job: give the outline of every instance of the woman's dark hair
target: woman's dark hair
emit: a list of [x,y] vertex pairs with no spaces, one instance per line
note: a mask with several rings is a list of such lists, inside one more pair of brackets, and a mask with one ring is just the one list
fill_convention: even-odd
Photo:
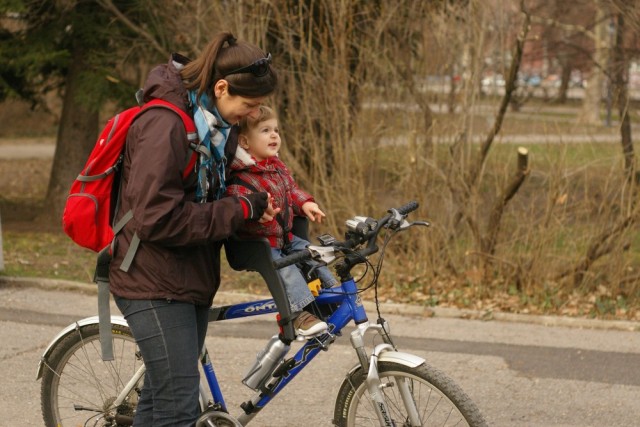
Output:
[[232,71],[248,66],[268,56],[261,49],[251,44],[236,40],[231,32],[223,32],[216,35],[197,58],[185,65],[181,72],[181,76],[185,82],[185,87],[189,90],[197,89],[198,98],[205,92],[213,99],[212,89],[217,81],[224,78],[229,83],[229,94],[252,98],[270,95],[275,91],[277,84],[277,74],[271,64],[266,64],[267,70],[265,74],[258,76],[251,72],[228,74]]

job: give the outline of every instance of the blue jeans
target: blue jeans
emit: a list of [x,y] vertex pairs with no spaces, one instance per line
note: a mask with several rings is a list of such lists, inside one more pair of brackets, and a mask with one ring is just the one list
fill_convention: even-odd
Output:
[[[278,272],[285,287],[290,303],[292,313],[300,311],[315,299],[308,287],[307,281],[299,269],[295,264],[278,270]],[[275,260],[283,257],[297,251],[304,250],[309,244],[309,242],[294,235],[289,245],[285,250],[277,248],[271,248],[272,258]],[[316,269],[318,276],[322,283],[323,287],[331,287],[338,283],[337,280],[326,266],[322,266]],[[320,264],[314,261],[310,261],[307,263],[314,266]]]
[[115,296],[115,302],[127,321],[139,348],[146,367],[144,382],[134,421],[134,426],[186,426],[193,426],[200,413],[199,402],[199,390],[200,376],[198,368],[199,356],[203,346],[208,323],[208,307],[170,300],[132,300]]

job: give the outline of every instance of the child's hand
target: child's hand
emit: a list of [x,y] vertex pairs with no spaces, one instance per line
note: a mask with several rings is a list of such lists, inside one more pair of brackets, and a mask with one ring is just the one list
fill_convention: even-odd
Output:
[[326,216],[323,211],[320,210],[318,206],[315,202],[307,202],[302,205],[302,210],[307,217],[313,222],[321,223],[323,218]]
[[273,205],[273,198],[270,193],[269,195],[268,193],[267,202],[268,204],[262,216],[258,221],[260,223],[264,223],[272,221],[275,217],[281,210],[281,208],[274,208]]

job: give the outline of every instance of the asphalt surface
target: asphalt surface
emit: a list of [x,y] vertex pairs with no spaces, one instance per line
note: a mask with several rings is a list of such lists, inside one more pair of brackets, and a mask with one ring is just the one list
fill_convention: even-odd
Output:
[[[401,350],[421,356],[454,379],[477,404],[492,426],[564,427],[571,426],[636,426],[640,424],[640,339],[638,322],[614,322],[528,316],[486,320],[486,314],[454,310],[430,310],[405,305],[383,305],[383,315],[390,323],[396,343]],[[94,285],[39,279],[17,279],[0,277],[0,370],[4,382],[0,392],[0,426],[42,426],[39,405],[39,382],[34,379],[38,361],[50,340],[66,325],[96,313],[96,298]],[[266,408],[249,424],[257,426],[330,426],[337,389],[348,369],[357,362],[347,337],[341,337],[327,352],[323,352]],[[225,398],[233,413],[238,413],[237,405],[249,398],[253,393],[239,382],[256,355],[275,331],[274,315],[211,323],[207,343]],[[221,292],[216,297],[216,306],[251,300],[249,295]],[[372,306],[367,302],[367,310],[373,316]]]

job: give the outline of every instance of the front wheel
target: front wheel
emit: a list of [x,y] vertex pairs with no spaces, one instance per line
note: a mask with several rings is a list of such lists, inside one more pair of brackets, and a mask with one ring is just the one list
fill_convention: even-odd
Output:
[[[478,408],[464,392],[445,374],[425,363],[414,368],[392,362],[380,362],[378,366],[380,381],[386,386],[382,389],[390,416],[396,426],[456,426],[485,427],[486,423]],[[335,405],[334,420],[336,426],[347,427],[379,425],[378,417],[369,394],[365,380],[366,374],[361,367],[352,372],[342,383]],[[412,423],[409,416],[406,403],[411,406],[414,401],[420,421]],[[402,389],[408,390],[411,397],[405,396],[403,401]],[[412,398],[413,402],[405,401]]]
[[98,324],[91,324],[77,328],[57,343],[46,360],[41,383],[41,403],[44,422],[47,427],[84,426],[110,426],[131,425],[143,379],[131,388],[131,392],[117,408],[113,403],[120,392],[143,364],[136,345],[129,328],[112,324],[114,361],[103,361],[101,355]]

